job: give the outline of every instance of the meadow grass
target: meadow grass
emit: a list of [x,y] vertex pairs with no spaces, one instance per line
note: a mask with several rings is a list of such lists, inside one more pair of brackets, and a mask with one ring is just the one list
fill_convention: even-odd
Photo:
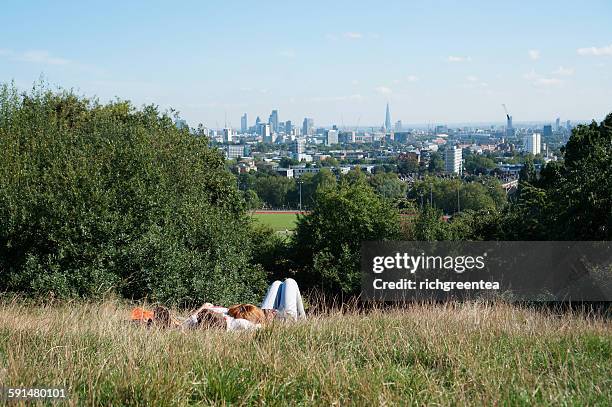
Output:
[[28,305],[19,300],[0,303],[0,381],[4,386],[65,387],[69,389],[71,405],[157,406],[174,405],[444,405],[612,405],[612,328],[609,321],[597,316],[574,312],[558,314],[499,303],[459,303],[414,305],[402,310],[379,310],[363,313],[355,310],[329,311],[295,324],[276,323],[257,332],[239,333],[200,330],[185,332],[135,326],[127,321],[131,307],[113,300],[100,303],[66,303],[43,306]]
[[259,222],[270,227],[275,231],[283,231],[287,230],[291,231],[295,229],[297,220],[297,215],[294,213],[254,213],[252,216]]

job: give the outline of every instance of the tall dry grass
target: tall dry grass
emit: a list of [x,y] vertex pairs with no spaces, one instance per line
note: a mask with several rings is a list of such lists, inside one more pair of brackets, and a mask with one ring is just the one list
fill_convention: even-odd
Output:
[[0,383],[6,386],[65,387],[69,389],[71,405],[130,405],[155,406],[195,404],[204,405],[590,405],[612,405],[612,326],[600,317],[574,312],[560,314],[523,308],[501,303],[451,303],[443,305],[415,305],[404,310],[333,312],[324,313],[306,321],[289,325],[276,324],[254,333],[237,333],[148,329],[128,324],[129,306],[111,300],[100,304],[61,304],[38,306],[13,301],[0,304]]

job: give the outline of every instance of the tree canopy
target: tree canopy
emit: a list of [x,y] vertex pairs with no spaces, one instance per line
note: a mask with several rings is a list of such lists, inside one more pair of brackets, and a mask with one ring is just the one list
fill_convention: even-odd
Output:
[[250,219],[246,216],[244,202],[233,177],[224,167],[224,160],[219,152],[208,147],[208,140],[192,136],[187,129],[178,129],[169,114],[162,114],[152,105],[138,110],[128,102],[118,101],[104,104],[64,91],[52,91],[40,86],[22,95],[11,85],[2,85],[0,91],[0,291],[14,291],[63,297],[92,297],[113,290],[131,298],[143,298],[183,304],[207,301],[253,301],[265,286],[265,275],[261,267],[251,263]]

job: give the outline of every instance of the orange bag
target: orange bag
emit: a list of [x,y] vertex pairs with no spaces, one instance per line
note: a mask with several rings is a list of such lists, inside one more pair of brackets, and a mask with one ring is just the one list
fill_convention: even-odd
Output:
[[131,320],[134,321],[144,322],[147,323],[153,321],[154,315],[153,311],[148,311],[137,307],[132,310],[131,315]]

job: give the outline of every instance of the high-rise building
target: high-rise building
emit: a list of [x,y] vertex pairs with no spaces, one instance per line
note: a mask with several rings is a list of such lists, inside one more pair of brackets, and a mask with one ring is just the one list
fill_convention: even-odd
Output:
[[394,141],[397,143],[405,144],[408,143],[411,136],[411,133],[409,132],[395,132],[394,135]]
[[555,125],[555,131],[559,131],[560,129],[560,118],[558,118],[560,117],[556,118]]
[[257,134],[262,135],[261,130],[262,130],[261,125],[261,120],[259,116],[257,116],[255,122],[255,129],[257,133]]
[[513,127],[513,121],[512,116],[508,115],[507,116],[506,133],[506,137],[510,138],[515,136],[515,131]]
[[270,124],[260,124],[261,128],[262,142],[265,143],[271,144],[273,142],[272,137],[271,128]]
[[244,113],[242,117],[241,115],[241,132],[242,134],[246,133],[248,128],[248,124],[247,113]]
[[445,162],[445,171],[451,173],[462,174],[462,149],[456,145],[445,150],[445,156],[444,154]]
[[299,155],[304,153],[305,147],[305,143],[304,139],[300,138],[296,138],[292,143],[290,149],[291,152],[295,155]]
[[302,133],[304,136],[311,135],[314,127],[314,120],[311,118],[304,118],[302,129]]
[[542,135],[544,139],[546,139],[550,137],[552,137],[552,126],[550,125],[544,125]]
[[338,138],[340,143],[352,143],[356,142],[356,132],[354,131],[344,131],[340,133],[339,134]]
[[569,132],[571,132],[572,128],[570,120],[567,120],[566,123],[566,130]]
[[289,135],[290,135],[293,129],[292,121],[288,120],[285,123],[285,133]]
[[530,153],[536,155],[541,153],[541,133],[533,133],[533,134],[525,136],[524,141],[524,148],[525,152]]
[[390,131],[392,127],[391,126],[391,117],[390,112],[389,105],[387,102],[386,108],[385,127],[385,131]]
[[403,121],[399,120],[395,123],[395,126],[394,131],[397,132],[401,132],[402,130],[402,122]]
[[338,130],[327,130],[326,135],[326,145],[329,146],[336,144],[338,144]]
[[279,122],[278,111],[273,109],[269,117],[268,124],[270,124],[270,125],[272,132],[276,133],[279,131],[278,124],[279,126]]
[[232,129],[228,128],[224,128],[223,131],[223,142],[226,143],[232,143],[233,141],[233,133]]

